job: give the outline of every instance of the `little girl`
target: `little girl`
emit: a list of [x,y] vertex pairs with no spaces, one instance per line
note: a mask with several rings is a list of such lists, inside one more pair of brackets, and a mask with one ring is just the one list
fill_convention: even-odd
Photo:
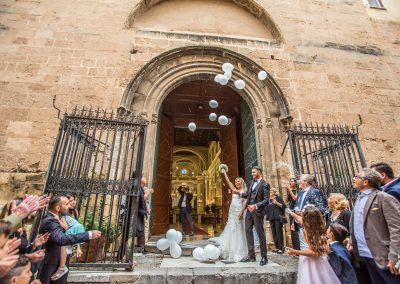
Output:
[[291,248],[287,248],[288,253],[291,255],[300,255],[298,269],[298,276],[297,283],[300,284],[326,283],[335,284],[340,284],[340,281],[333,270],[329,262],[327,257],[330,252],[327,235],[326,232],[325,223],[321,213],[316,207],[309,205],[304,208],[303,217],[299,220],[302,225],[304,231],[305,239],[308,245],[308,248],[301,250],[295,250]]
[[[78,220],[75,219],[69,215],[66,215],[59,219],[60,224],[66,231],[66,235],[71,235],[85,232],[84,225],[80,224]],[[59,266],[56,272],[51,276],[51,281],[55,281],[59,279],[65,275],[69,270],[66,264],[67,256],[72,253],[72,246],[61,246],[60,261]],[[77,219],[77,214],[75,208],[75,198],[70,196],[70,203],[69,201],[70,210],[70,214],[75,216]],[[77,246],[77,260],[82,254],[82,252],[79,243]]]

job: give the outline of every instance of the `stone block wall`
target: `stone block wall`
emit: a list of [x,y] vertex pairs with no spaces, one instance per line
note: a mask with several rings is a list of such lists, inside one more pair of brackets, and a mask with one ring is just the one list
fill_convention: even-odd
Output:
[[396,154],[400,152],[400,118],[398,111],[400,104],[400,58],[398,54],[400,42],[400,23],[384,17],[385,10],[380,11],[379,20],[372,18],[362,0],[324,1],[268,1],[264,0],[256,1],[259,7],[265,9],[281,32],[282,40],[248,38],[234,35],[200,34],[194,32],[149,30],[127,27],[126,22],[139,0],[102,0],[92,1],[70,0],[48,1],[6,0],[1,2],[0,40],[0,172],[9,172],[19,161],[28,164],[40,162],[40,169],[46,171],[59,124],[56,111],[52,106],[53,95],[57,96],[56,104],[63,112],[77,105],[83,105],[111,109],[117,109],[128,83],[145,64],[162,53],[178,47],[194,45],[219,46],[239,53],[258,63],[274,77],[289,102],[294,122],[336,123],[354,125],[363,122],[359,128],[362,147],[368,163],[375,161],[386,161],[392,164],[398,174],[400,170],[400,160]]

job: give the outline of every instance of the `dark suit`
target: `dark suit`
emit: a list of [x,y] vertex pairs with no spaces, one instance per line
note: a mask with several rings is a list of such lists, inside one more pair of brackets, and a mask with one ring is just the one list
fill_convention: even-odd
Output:
[[[180,199],[178,203],[178,207],[180,208],[179,216],[182,227],[182,232],[185,233],[185,219],[188,221],[190,229],[190,233],[193,233],[193,225],[191,217],[192,210],[191,201],[193,197],[193,193],[187,193],[181,188],[183,187],[179,187],[177,191],[181,194]],[[186,196],[186,206],[182,208],[182,204],[185,196]]]
[[255,258],[254,243],[253,231],[253,227],[255,227],[260,242],[260,246],[261,256],[267,258],[267,250],[265,233],[264,226],[264,218],[266,211],[266,207],[269,202],[270,191],[270,186],[265,180],[261,179],[253,190],[254,180],[250,184],[248,192],[241,194],[242,198],[247,198],[247,205],[256,205],[257,209],[252,212],[247,212],[245,219],[245,226],[248,249],[248,254],[249,258]]
[[331,252],[329,255],[329,261],[335,273],[340,280],[342,284],[357,284],[358,282],[355,271],[353,268],[351,261],[351,257],[349,252],[344,246],[344,245],[338,242],[336,242],[330,245]]
[[43,284],[56,283],[67,283],[68,273],[58,280],[56,281],[51,281],[50,278],[57,270],[59,263],[60,259],[61,247],[64,246],[76,244],[89,241],[89,234],[88,232],[71,235],[66,235],[64,230],[61,226],[58,220],[52,213],[48,212],[42,221],[39,229],[39,233],[42,234],[48,232],[50,233],[49,239],[44,246],[45,251],[45,256],[39,266],[39,270],[38,277]]
[[138,211],[136,229],[136,236],[138,239],[138,244],[140,247],[142,252],[144,252],[145,244],[145,219],[148,215],[147,210],[147,206],[146,202],[144,198],[144,189],[140,186],[139,192],[138,207]]
[[272,203],[273,199],[270,200],[270,202],[267,206],[267,214],[266,219],[270,222],[270,226],[273,237],[274,242],[275,244],[275,248],[280,250],[284,250],[284,244],[283,227],[282,218],[285,217],[285,211],[286,205],[280,196],[276,195],[274,198],[278,203],[282,204],[282,207],[279,207],[279,206]]

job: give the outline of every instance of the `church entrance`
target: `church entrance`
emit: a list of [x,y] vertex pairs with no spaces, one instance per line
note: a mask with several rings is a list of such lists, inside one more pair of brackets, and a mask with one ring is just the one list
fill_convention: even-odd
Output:
[[[232,181],[239,175],[248,181],[251,177],[251,167],[257,163],[257,151],[253,118],[248,105],[238,93],[232,87],[222,86],[210,80],[194,80],[182,84],[171,91],[162,103],[159,118],[158,142],[157,157],[152,213],[152,235],[164,234],[169,228],[181,229],[178,204],[180,196],[177,188],[186,182],[193,194],[193,198],[191,204],[193,209],[192,216],[195,235],[215,236],[221,232],[227,219],[231,196],[228,192],[227,184],[223,181],[219,171],[220,164],[226,164],[229,168],[228,175]],[[229,124],[224,126],[219,124],[218,119],[212,121],[209,117],[210,113],[214,113],[218,116],[224,115],[228,118]],[[215,100],[219,103],[217,108],[212,108],[208,105],[210,100]],[[196,124],[196,131],[190,131],[187,125],[192,122]]]

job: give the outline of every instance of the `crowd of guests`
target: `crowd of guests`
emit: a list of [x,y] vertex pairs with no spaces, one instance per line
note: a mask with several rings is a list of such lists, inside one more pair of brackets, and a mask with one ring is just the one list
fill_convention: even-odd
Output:
[[[101,237],[101,232],[95,230],[86,232],[78,220],[78,214],[75,208],[76,202],[74,196],[53,196],[50,198],[45,195],[41,196],[29,195],[22,199],[11,200],[2,210],[0,224],[0,284],[8,284],[15,283],[19,284],[38,283],[66,283],[67,281],[69,260],[72,254],[72,245],[77,245],[76,252],[77,258],[82,253],[80,249],[79,244]],[[47,206],[47,211],[40,224],[39,233],[33,240],[29,241],[26,229],[26,222],[29,217],[33,215]]]
[[[396,178],[391,167],[385,163],[377,163],[368,168],[364,168],[353,177],[353,186],[358,192],[357,197],[351,210],[349,202],[343,194],[337,193],[331,193],[327,199],[317,185],[314,177],[307,174],[301,176],[298,184],[295,179],[291,179],[287,191],[287,204],[290,221],[292,248],[285,248],[290,255],[299,255],[298,283],[388,283],[400,283],[400,178]],[[282,246],[281,240],[276,239],[272,222],[271,224],[274,240],[278,249]],[[269,205],[281,207],[282,203],[274,202]]]

